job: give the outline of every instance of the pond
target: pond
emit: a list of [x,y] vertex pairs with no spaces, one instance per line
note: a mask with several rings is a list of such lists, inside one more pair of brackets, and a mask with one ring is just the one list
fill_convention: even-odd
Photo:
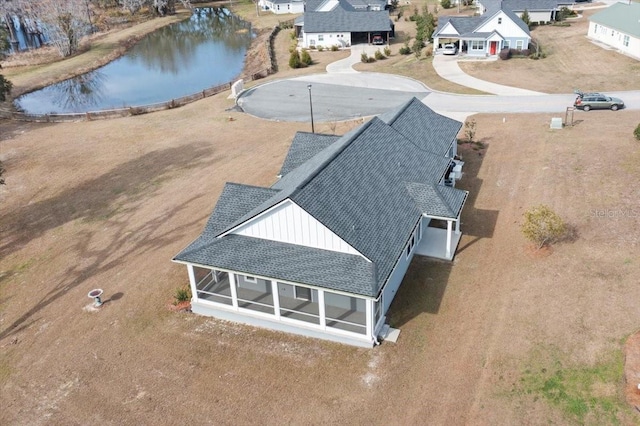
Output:
[[76,113],[154,104],[200,92],[205,89],[232,81],[241,73],[244,63],[244,58],[253,36],[249,23],[242,20],[223,8],[196,8],[189,19],[162,28],[145,37],[122,57],[96,70],[21,96],[15,102],[16,108],[30,114]]

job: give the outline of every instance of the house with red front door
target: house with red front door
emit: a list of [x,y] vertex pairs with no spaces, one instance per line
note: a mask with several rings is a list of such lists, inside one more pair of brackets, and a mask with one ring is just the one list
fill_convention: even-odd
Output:
[[438,25],[433,35],[433,41],[437,52],[446,44],[455,44],[458,48],[458,53],[470,56],[494,56],[499,54],[500,50],[507,48],[519,50],[528,49],[531,39],[529,28],[515,12],[503,6],[501,2],[495,4],[495,9],[487,9],[481,16],[443,16],[438,18]]

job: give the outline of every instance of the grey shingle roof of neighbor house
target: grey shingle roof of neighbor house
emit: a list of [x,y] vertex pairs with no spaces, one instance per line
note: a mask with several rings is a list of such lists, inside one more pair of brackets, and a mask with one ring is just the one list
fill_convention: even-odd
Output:
[[317,12],[319,11],[307,11],[304,15],[304,32],[309,33],[340,32],[382,32],[391,31],[391,23],[388,11],[384,10],[378,11],[356,11],[347,2],[340,2],[335,8],[329,11]]
[[481,4],[489,10],[509,10],[515,12],[523,12],[524,10],[533,11],[548,11],[558,9],[558,0],[483,0]]
[[454,36],[456,33],[439,33],[449,21],[460,35],[471,33],[476,28],[486,19],[482,16],[465,17],[467,16],[440,16],[438,19],[438,25],[436,30],[434,33],[441,37],[444,36]]
[[[375,298],[386,281],[422,214],[442,215],[448,202],[450,213],[460,208],[460,199],[466,197],[466,192],[451,188],[433,191],[433,185],[439,184],[451,161],[442,152],[443,143],[437,141],[438,148],[429,150],[421,139],[431,129],[435,129],[452,144],[462,124],[435,113],[418,100],[412,100],[400,108],[398,114],[390,113],[384,117],[390,124],[377,117],[348,133],[303,164],[288,173],[268,190],[261,192],[255,187],[240,186],[226,187],[202,235],[178,255],[175,260],[281,279],[368,296]],[[225,233],[286,199],[291,200],[353,247],[365,257],[264,240],[258,240]],[[231,197],[245,190],[257,195],[253,201],[235,202]],[[408,132],[411,122],[403,120],[405,115],[414,119],[413,126],[424,129]],[[422,184],[426,187],[412,186],[410,192],[406,183]],[[250,200],[254,195],[239,195],[242,200]],[[238,204],[244,203],[248,209],[243,212]],[[238,251],[237,259],[232,253]]]
[[297,132],[292,142],[286,157],[279,173],[279,177],[285,175],[305,162],[336,141],[341,136],[302,132]]
[[640,3],[621,3],[619,2],[604,9],[591,16],[590,21],[594,22],[619,31],[628,35],[640,38]]

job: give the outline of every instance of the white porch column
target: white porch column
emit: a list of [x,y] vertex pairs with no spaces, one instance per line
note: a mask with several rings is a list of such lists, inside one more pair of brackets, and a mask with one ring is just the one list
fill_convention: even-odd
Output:
[[326,327],[326,320],[325,305],[324,290],[318,289],[318,299],[319,315],[320,327],[323,329],[327,328]]
[[229,273],[229,278],[230,288],[232,299],[232,306],[236,309],[238,309],[238,300],[236,286],[235,273]]
[[448,219],[447,224],[447,230],[446,251],[446,256],[450,258],[451,252],[452,231],[452,221]]
[[456,221],[455,232],[456,234],[460,234],[460,222],[461,218],[459,216]]
[[187,267],[190,284],[191,291],[192,295],[192,302],[198,301],[197,300],[197,284],[196,282],[194,269],[193,265],[189,264],[188,263]]
[[365,302],[366,326],[366,335],[372,337],[373,337],[373,331],[374,327],[373,320],[373,301],[369,299],[365,299],[366,304]]
[[273,281],[272,279],[271,284],[274,311],[276,319],[280,320],[280,310],[279,295],[277,283],[274,279]]

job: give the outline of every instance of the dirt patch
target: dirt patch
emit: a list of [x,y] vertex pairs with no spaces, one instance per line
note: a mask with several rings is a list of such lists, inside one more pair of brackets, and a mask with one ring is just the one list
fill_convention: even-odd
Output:
[[625,357],[625,371],[624,369],[625,394],[627,402],[633,407],[640,412],[640,332],[636,332],[627,339],[624,349]]

